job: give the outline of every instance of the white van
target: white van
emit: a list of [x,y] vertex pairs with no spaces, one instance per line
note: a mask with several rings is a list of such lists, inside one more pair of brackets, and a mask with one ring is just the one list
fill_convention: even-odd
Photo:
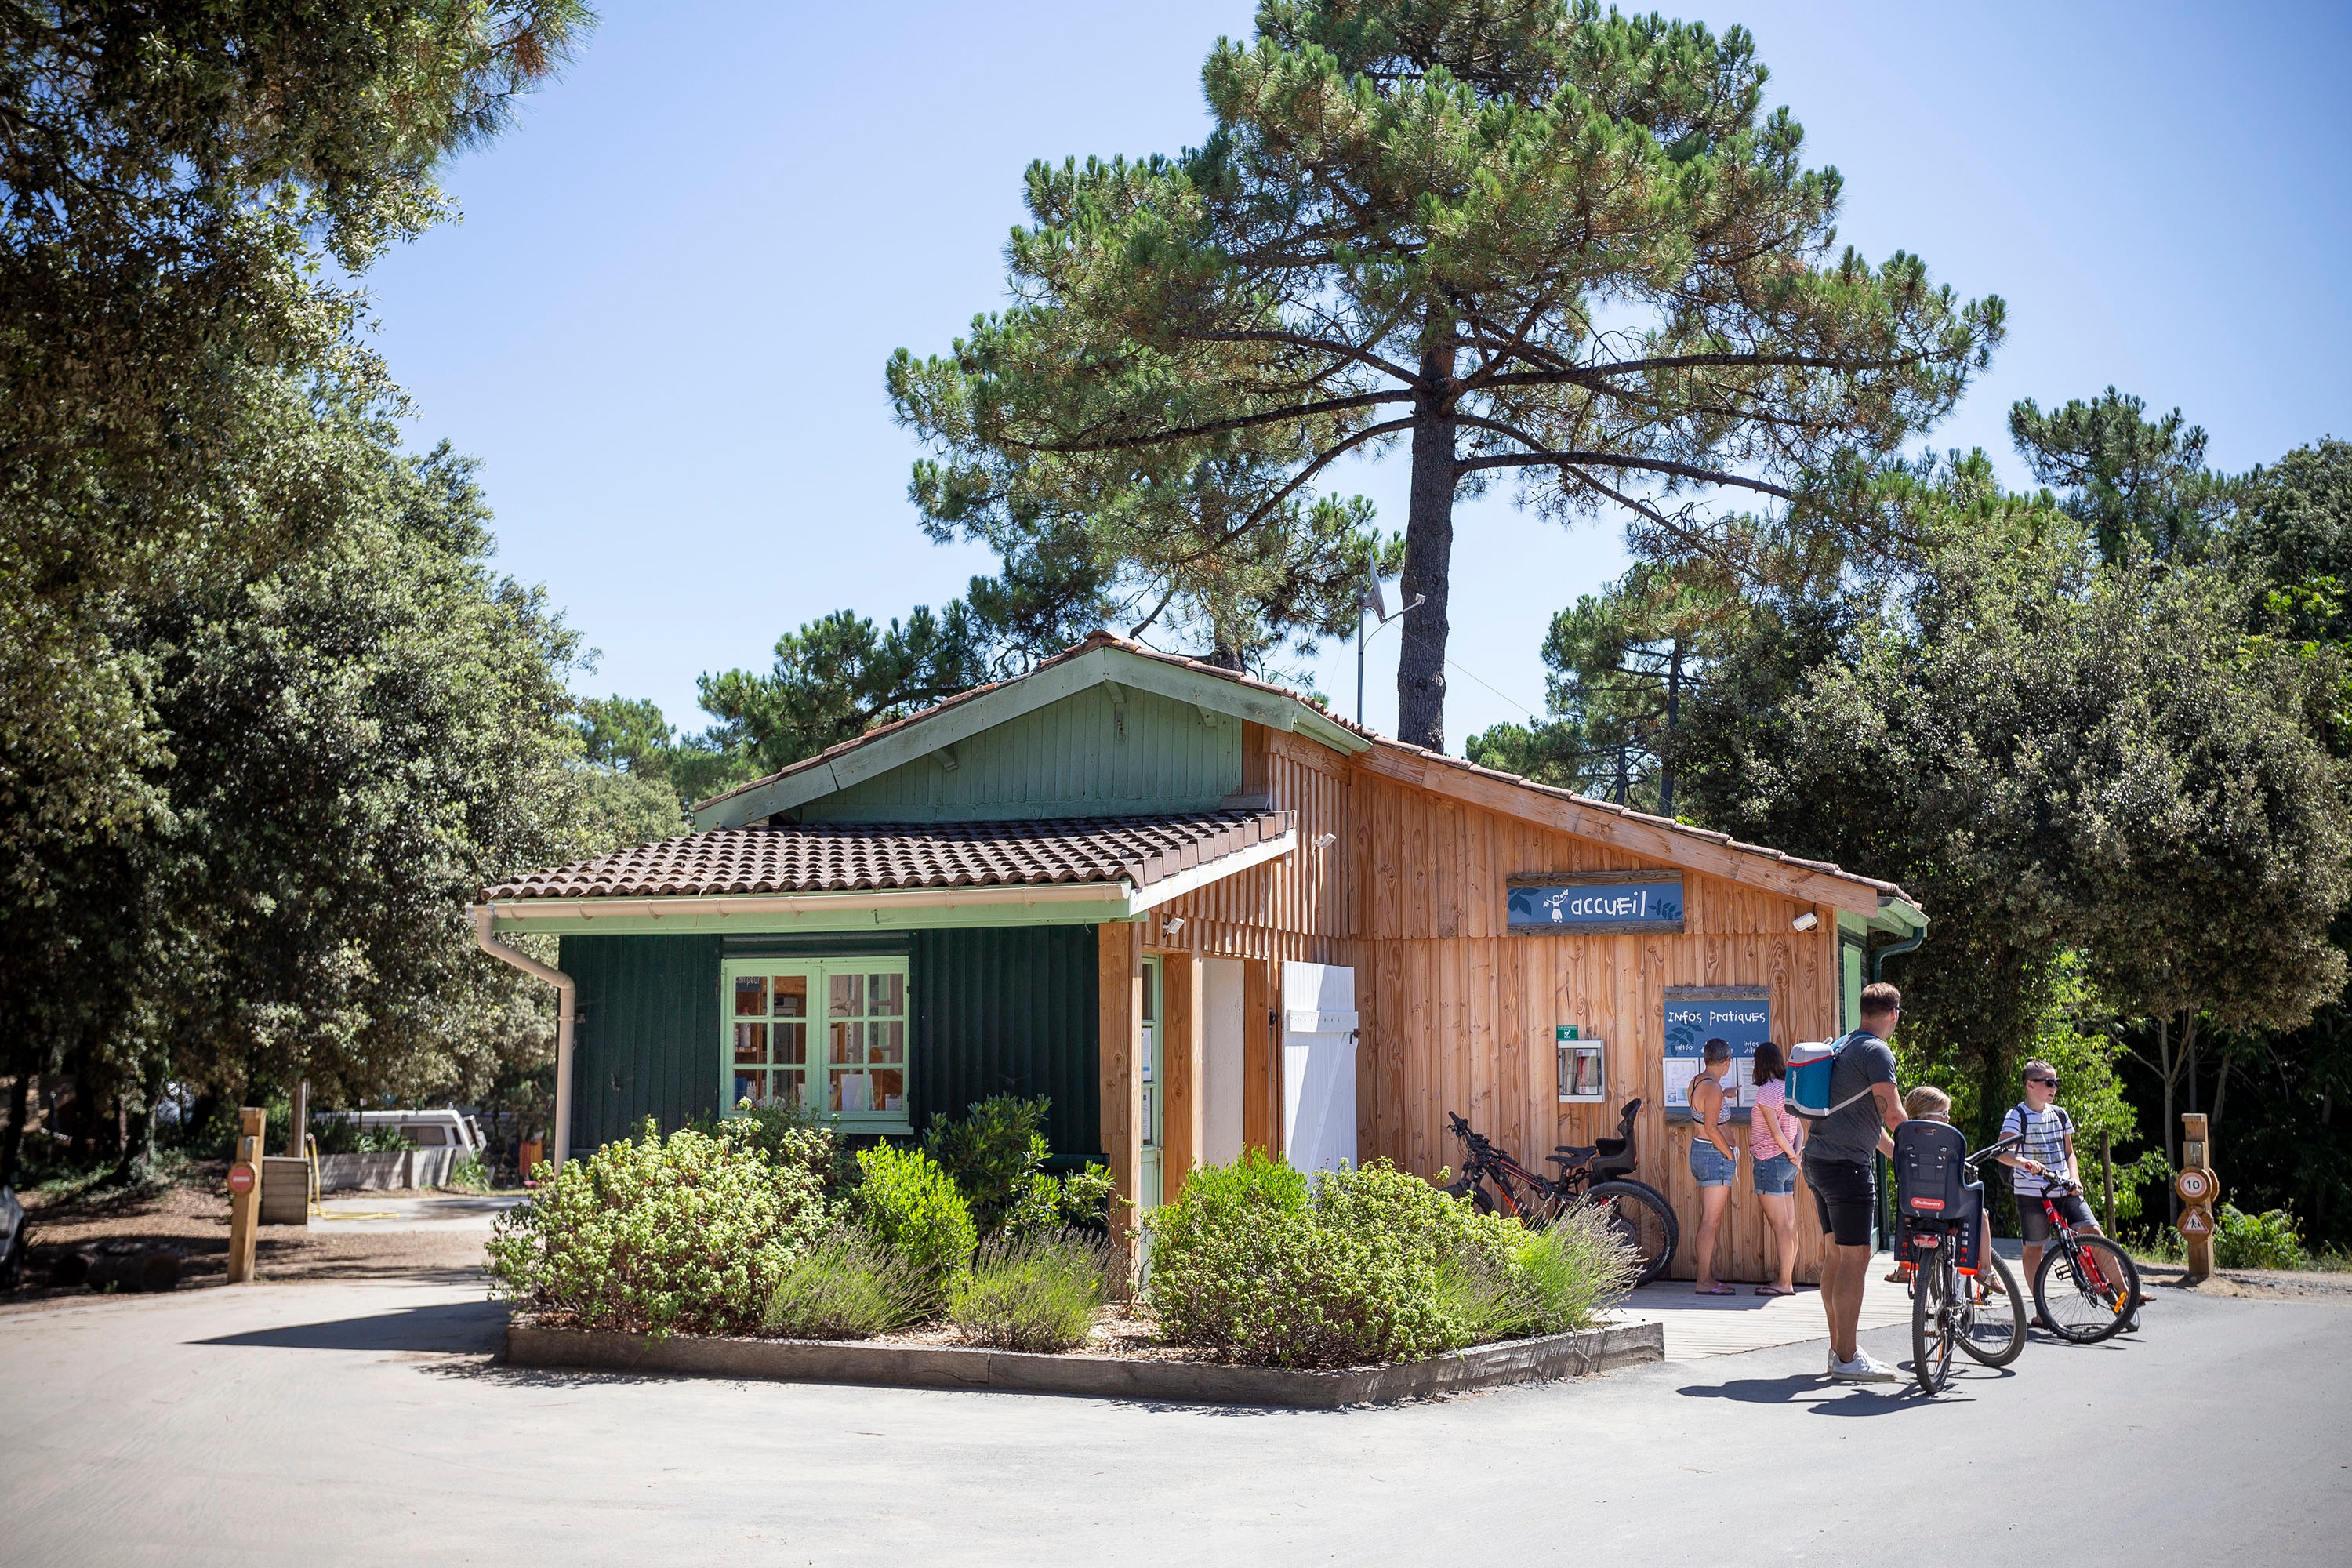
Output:
[[453,1108],[439,1110],[406,1110],[348,1111],[338,1113],[341,1118],[363,1129],[395,1129],[420,1149],[457,1148],[462,1154],[479,1153],[485,1143],[477,1120],[470,1114]]

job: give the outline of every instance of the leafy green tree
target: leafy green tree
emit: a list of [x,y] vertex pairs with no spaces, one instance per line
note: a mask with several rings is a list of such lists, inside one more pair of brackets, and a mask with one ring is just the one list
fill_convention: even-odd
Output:
[[0,988],[16,1006],[16,1068],[54,1046],[91,1060],[125,1037],[119,975],[149,958],[109,903],[153,892],[150,855],[190,830],[171,788],[184,762],[159,704],[178,679],[154,628],[200,599],[217,604],[328,539],[381,488],[368,414],[397,411],[399,395],[354,330],[363,300],[346,279],[447,210],[432,180],[438,161],[499,131],[520,93],[551,75],[588,26],[579,0],[222,1],[200,6],[37,3],[0,10]]
[[327,280],[326,261],[352,273],[446,210],[432,179],[439,158],[495,134],[520,93],[552,72],[588,25],[579,0],[224,0],[203,5],[119,5],[44,0],[0,11],[0,857],[23,864],[49,837],[101,836],[152,809],[142,780],[161,752],[145,694],[152,672],[110,635],[121,598],[154,603],[199,574],[232,580],[310,537],[341,509],[338,426],[313,418],[318,396],[374,400],[396,395],[354,332],[361,295]]
[[[1519,0],[1266,0],[1253,40],[1219,42],[1202,75],[1216,128],[1202,146],[1173,158],[1032,165],[1026,179],[1030,220],[1010,241],[1012,309],[977,320],[950,354],[919,361],[901,350],[887,373],[898,412],[940,455],[916,469],[914,494],[934,527],[1003,542],[1046,518],[1102,517],[1113,548],[1147,563],[1203,559],[1259,530],[1295,528],[1315,479],[1344,454],[1409,445],[1412,472],[1402,593],[1426,600],[1404,627],[1399,678],[1401,736],[1441,747],[1454,500],[1517,471],[1531,501],[1563,516],[1618,508],[1645,550],[1730,556],[1696,498],[1722,490],[1764,500],[1800,531],[1843,528],[1870,467],[1947,409],[2004,332],[2000,301],[1961,302],[1902,252],[1879,268],[1833,247],[1840,176],[1802,166],[1800,129],[1785,110],[1764,111],[1765,74],[1747,32]],[[1145,552],[1128,532],[1135,519],[1167,542]]]
[[2012,437],[2037,480],[2063,490],[2064,510],[2094,530],[2103,559],[2114,562],[2137,550],[2167,560],[2200,560],[2216,550],[2234,508],[2239,483],[2205,467],[2206,431],[2187,423],[2178,407],[2156,421],[2145,418],[2142,400],[2110,388],[2088,404],[2076,399],[2045,415],[2031,398],[2013,405],[2009,421]]
[[1936,915],[1936,938],[1906,963],[1920,1003],[1912,1026],[1974,1072],[1987,1112],[2005,1102],[2017,1051],[2049,1003],[2059,953],[2079,950],[2087,980],[2129,1013],[2234,1028],[2294,1026],[2342,987],[2345,963],[2326,934],[2347,888],[2343,767],[2315,739],[2312,721],[2339,677],[2330,656],[2246,640],[2244,590],[2220,568],[2169,568],[2144,555],[2103,567],[2086,527],[2029,499],[1981,496],[1954,503],[1933,534],[1899,615],[1865,624],[1785,702],[1777,720],[1727,746],[1745,764],[1703,772],[1702,821],[1905,882]]
[[309,1078],[322,1102],[478,1086],[546,1047],[545,1001],[517,975],[475,952],[462,910],[486,882],[581,850],[583,788],[565,681],[578,641],[546,608],[541,595],[489,572],[488,512],[467,464],[443,448],[420,459],[401,457],[396,431],[379,424],[362,432],[370,472],[344,476],[353,509],[277,567],[247,583],[201,584],[120,620],[114,637],[144,662],[163,751],[140,781],[156,805],[134,830],[60,845],[39,863],[41,900],[0,913],[0,994],[15,1018],[14,1070],[71,1070],[86,1103],[117,1092],[152,1114],[168,1080],[223,1092]]

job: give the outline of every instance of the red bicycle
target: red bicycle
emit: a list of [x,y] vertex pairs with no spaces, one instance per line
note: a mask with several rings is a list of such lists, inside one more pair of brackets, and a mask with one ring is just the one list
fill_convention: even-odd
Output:
[[2049,1187],[2040,1194],[2017,1194],[2019,1205],[2041,1202],[2052,1227],[2052,1240],[2045,1245],[2032,1285],[2035,1304],[2042,1323],[2069,1342],[2087,1345],[2107,1340],[2132,1324],[2143,1300],[2136,1265],[2118,1245],[2101,1235],[2079,1236],[2056,1200],[2081,1195],[2081,1187],[2062,1178],[2048,1175]]

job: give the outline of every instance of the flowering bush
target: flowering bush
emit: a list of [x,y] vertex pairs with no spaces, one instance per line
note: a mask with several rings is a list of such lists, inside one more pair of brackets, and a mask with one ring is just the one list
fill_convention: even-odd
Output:
[[803,1164],[779,1165],[757,1150],[688,1128],[664,1139],[649,1118],[638,1141],[618,1141],[565,1166],[527,1203],[499,1218],[488,1248],[495,1295],[530,1310],[566,1319],[576,1327],[649,1332],[729,1333],[754,1329],[777,1280],[827,1229],[829,1219],[817,1176]]

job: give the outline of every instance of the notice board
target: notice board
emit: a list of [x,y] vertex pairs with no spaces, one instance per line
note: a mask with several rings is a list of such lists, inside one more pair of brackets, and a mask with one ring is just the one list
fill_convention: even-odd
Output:
[[1735,1122],[1747,1121],[1757,1092],[1751,1080],[1754,1052],[1759,1044],[1778,1038],[1772,1029],[1769,991],[1763,987],[1669,987],[1664,988],[1663,1004],[1664,1102],[1668,1121],[1691,1121],[1689,1085],[1702,1066],[1706,1041],[1718,1037],[1729,1044],[1734,1065],[1725,1085]]

